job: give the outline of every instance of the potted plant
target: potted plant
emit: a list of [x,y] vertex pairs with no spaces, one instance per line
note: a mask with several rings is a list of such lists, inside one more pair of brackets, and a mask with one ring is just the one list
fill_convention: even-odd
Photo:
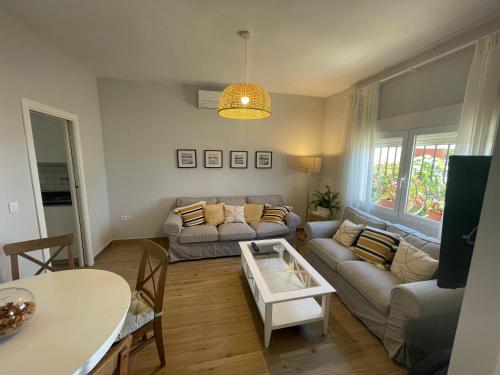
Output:
[[432,202],[427,211],[427,218],[428,218],[435,221],[440,221],[442,220],[443,212],[443,208],[440,203],[440,202],[436,200]]
[[396,196],[397,190],[397,181],[395,181],[391,179],[386,178],[384,182],[385,182],[382,188],[379,202],[378,203],[380,206],[393,209],[395,207],[394,202]]
[[315,208],[321,216],[329,217],[333,216],[334,212],[337,212],[341,210],[341,207],[338,192],[333,192],[328,185],[325,185],[326,191],[322,192],[317,190],[312,196],[316,198],[309,203],[310,206],[314,206]]

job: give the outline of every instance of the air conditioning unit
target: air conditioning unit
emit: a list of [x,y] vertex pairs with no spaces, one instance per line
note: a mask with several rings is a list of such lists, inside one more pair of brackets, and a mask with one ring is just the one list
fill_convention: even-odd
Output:
[[221,92],[217,91],[199,90],[198,93],[198,101],[199,109],[218,109],[218,103]]

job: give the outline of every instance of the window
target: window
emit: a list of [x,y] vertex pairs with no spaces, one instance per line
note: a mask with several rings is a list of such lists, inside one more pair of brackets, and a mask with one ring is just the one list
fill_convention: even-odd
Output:
[[446,187],[446,180],[449,156],[454,155],[457,134],[447,129],[420,129],[412,131],[397,132],[381,135],[377,140],[373,157],[372,174],[372,202],[375,206],[374,210],[376,214],[390,220],[399,217],[401,222],[428,233],[424,228],[433,228],[431,235],[437,235],[436,229],[442,217]]
[[412,154],[411,165],[411,172],[408,189],[406,209],[406,213],[411,215],[423,217],[436,221],[441,221],[443,212],[446,187],[446,181],[449,156],[454,154],[456,142],[456,133],[443,133],[420,135],[416,136]]
[[400,171],[400,166],[403,141],[401,136],[396,138],[382,138],[377,141],[374,155],[372,175],[372,203],[390,209],[395,209],[396,205]]

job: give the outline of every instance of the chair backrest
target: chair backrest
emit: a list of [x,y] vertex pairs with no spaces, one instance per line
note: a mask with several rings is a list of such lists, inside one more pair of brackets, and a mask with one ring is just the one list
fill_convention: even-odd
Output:
[[123,339],[111,348],[89,374],[90,375],[115,375],[113,374],[126,375],[128,372],[128,362],[129,354],[132,342],[132,336],[128,335]]
[[[34,274],[36,275],[40,274],[43,270],[55,271],[51,264],[55,257],[66,247],[68,251],[68,261],[70,269],[74,269],[74,261],[72,249],[72,244],[74,240],[74,234],[67,234],[63,235],[38,239],[14,243],[8,244],[3,246],[3,249],[6,255],[11,257],[11,264],[12,280],[16,280],[19,279],[19,272],[18,255],[36,264],[40,265],[42,267]],[[43,262],[25,253],[28,252],[57,247],[56,251],[53,253],[47,261]]]
[[161,314],[163,310],[163,301],[166,278],[169,261],[169,253],[159,244],[144,238],[141,242],[142,255],[139,268],[136,285],[136,291],[141,292],[144,301],[150,305],[154,310],[155,314]]

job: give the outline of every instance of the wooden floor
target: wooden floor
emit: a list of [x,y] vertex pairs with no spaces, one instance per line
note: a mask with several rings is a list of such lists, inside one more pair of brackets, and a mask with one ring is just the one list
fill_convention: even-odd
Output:
[[[385,374],[405,374],[405,370],[390,360],[382,344],[347,309],[335,296],[332,300],[331,313],[328,336],[322,336],[322,322],[274,331],[272,335],[270,349],[263,349],[263,325],[245,281],[239,275],[240,257],[174,263],[170,265],[168,271],[164,312],[164,338],[166,350],[167,365],[160,369],[154,342],[137,354],[131,362],[131,374],[222,374],[226,375],[291,374],[364,374],[368,375]],[[133,286],[136,277],[140,251],[136,240],[113,245],[96,258],[96,268],[113,271],[121,275]]]

